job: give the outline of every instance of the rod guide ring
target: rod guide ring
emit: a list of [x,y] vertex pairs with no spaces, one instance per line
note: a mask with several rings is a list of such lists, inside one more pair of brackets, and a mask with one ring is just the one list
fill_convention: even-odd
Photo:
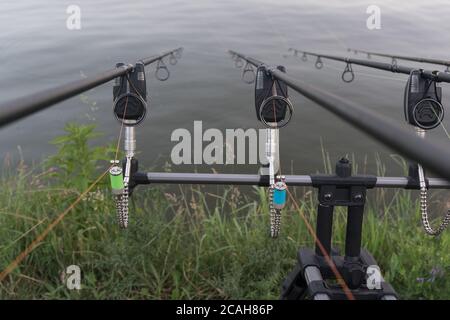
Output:
[[[292,117],[293,113],[293,107],[292,103],[288,98],[281,96],[277,95],[273,95],[266,98],[261,104],[259,111],[259,115],[262,122],[267,128],[281,128],[286,126],[290,121]],[[263,115],[266,107],[272,107],[268,104],[272,102],[273,104],[276,103],[284,103],[287,107],[288,110],[287,115],[282,121],[276,122],[270,122],[265,119]]]
[[[165,64],[162,59],[159,59],[157,64],[155,73],[155,77],[160,81],[164,81],[168,80],[170,76],[170,72],[168,68]],[[164,72],[162,75],[161,72]]]

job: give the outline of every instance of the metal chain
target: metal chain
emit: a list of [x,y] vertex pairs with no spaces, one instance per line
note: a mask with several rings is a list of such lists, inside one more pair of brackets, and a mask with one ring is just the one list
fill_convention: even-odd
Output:
[[122,218],[122,195],[115,195],[114,198],[116,210],[116,217],[119,225],[122,225],[121,216]]
[[275,210],[273,201],[274,191],[274,187],[273,185],[269,187],[269,201],[270,221],[270,225],[271,237],[273,238],[277,238],[280,232],[281,226],[281,210],[276,209]]
[[124,191],[122,197],[122,207],[121,216],[119,221],[120,225],[120,227],[125,229],[126,228],[128,227],[129,211],[129,192],[128,185],[126,182],[124,185]]
[[[447,228],[450,223],[450,209],[448,210],[441,223],[437,229],[433,229],[429,221],[428,211],[427,196],[427,189],[423,167],[418,163],[418,173],[420,192],[420,207],[422,224],[424,229],[426,233],[433,236],[437,236],[441,233]],[[425,138],[426,132],[424,129],[416,127],[416,133],[420,138]]]
[[422,166],[418,164],[419,177],[420,189],[420,205],[422,224],[426,233],[433,236],[437,236],[441,233],[447,228],[450,223],[450,210],[448,210],[441,223],[437,229],[433,229],[430,224],[428,215],[427,194],[427,186],[426,186],[424,174]]
[[116,209],[117,220],[120,227],[124,229],[127,228],[128,224],[129,210],[129,199],[128,184],[124,184],[124,189],[122,194],[115,195],[114,197]]

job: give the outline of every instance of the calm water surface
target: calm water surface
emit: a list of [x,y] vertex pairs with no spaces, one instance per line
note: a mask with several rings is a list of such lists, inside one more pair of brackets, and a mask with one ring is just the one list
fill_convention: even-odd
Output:
[[[387,1],[340,0],[336,1],[200,0],[193,1],[145,0],[126,1],[107,0],[24,0],[18,1],[2,0],[0,6],[0,58],[3,63],[0,79],[0,102],[112,68],[117,61],[130,62],[179,46],[185,47],[183,58],[171,69],[171,79],[161,83],[152,76],[153,68],[149,69],[148,83],[151,102],[148,119],[138,130],[139,161],[145,166],[161,166],[169,157],[174,143],[170,141],[171,132],[178,127],[192,130],[194,120],[203,120],[203,128],[246,128],[259,127],[254,114],[253,87],[240,81],[240,72],[235,69],[226,51],[232,49],[246,53],[273,64],[284,64],[291,75],[362,104],[403,124],[402,98],[406,77],[356,66],[356,80],[350,84],[340,82],[343,63],[326,61],[323,70],[316,70],[311,59],[306,63],[286,55],[289,47],[347,56],[347,46],[369,50],[448,59],[450,55],[450,1]],[[400,173],[400,168],[390,157],[392,152],[296,93],[291,94],[296,108],[292,123],[281,132],[283,166],[300,175],[323,170],[322,147],[328,151],[333,161],[344,154],[353,154],[361,164],[367,156],[367,171],[374,172],[375,154],[379,153],[388,166],[387,174]],[[17,158],[19,145],[26,162],[37,162],[56,150],[48,142],[62,133],[65,122],[95,123],[105,135],[95,142],[99,145],[111,142],[117,137],[119,128],[111,112],[112,89],[110,83],[102,86],[0,130],[0,156],[11,154]],[[66,30],[66,7],[76,3],[82,8],[82,31]],[[380,5],[382,15],[382,29],[373,31],[366,29],[366,8],[372,4]],[[253,172],[258,168],[216,166],[218,171]],[[440,128],[428,138],[443,141],[449,140]],[[448,104],[449,90],[444,87],[444,102]],[[173,169],[179,171],[194,170],[193,166]],[[450,117],[446,117],[445,126],[449,127]],[[443,69],[439,66],[425,65],[429,68]],[[409,62],[401,62],[405,65],[417,65]],[[200,172],[210,169],[199,167]]]

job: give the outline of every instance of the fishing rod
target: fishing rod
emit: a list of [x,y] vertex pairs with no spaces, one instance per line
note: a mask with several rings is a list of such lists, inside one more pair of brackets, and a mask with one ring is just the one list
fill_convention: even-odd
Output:
[[[257,119],[263,123],[266,128],[266,154],[267,165],[262,168],[261,174],[267,177],[268,181],[269,206],[271,225],[271,237],[276,238],[280,232],[281,222],[281,212],[286,203],[286,192],[287,186],[285,176],[281,174],[279,150],[279,129],[285,127],[291,120],[293,113],[293,107],[288,95],[288,87],[284,82],[273,79],[265,70],[262,62],[256,59],[243,57],[237,52],[230,50],[229,52],[234,60],[236,67],[243,66],[238,62],[245,61],[246,63],[242,73],[242,78],[244,82],[249,83],[255,82],[255,107]],[[247,81],[245,75],[250,72],[253,74],[252,81]],[[282,72],[285,72],[285,68],[281,66],[276,67]],[[253,67],[257,67],[256,72]]]
[[[30,115],[34,113],[47,108],[57,103],[75,96],[81,93],[101,85],[118,77],[122,77],[128,74],[133,70],[134,66],[122,64],[115,68],[84,79],[78,80],[49,89],[45,90],[9,101],[0,104],[0,127],[1,127]],[[165,57],[169,57],[169,64],[176,64],[176,60],[181,57],[182,48],[178,48],[140,60],[141,63],[146,66],[157,62],[155,75],[159,80],[164,81],[168,79],[169,75],[168,69],[163,60]]]
[[[352,64],[378,69],[395,73],[400,73],[410,75],[412,71],[417,69],[417,68],[401,66],[397,64],[391,64],[373,61],[330,55],[311,52],[298,50],[290,47],[289,51],[294,51],[294,55],[298,55],[298,53],[302,53],[301,61],[306,61],[308,56],[316,57],[315,65],[317,69],[323,69],[323,63],[322,59],[326,59],[344,62],[346,65],[341,77],[344,82],[349,83],[353,81],[355,77],[352,67]],[[443,72],[426,70],[420,69],[424,78],[438,82],[443,82],[450,83],[450,74]]]
[[376,56],[390,58],[392,59],[392,64],[397,64],[397,60],[403,60],[424,63],[434,64],[446,66],[446,70],[443,72],[450,72],[450,60],[437,59],[429,58],[415,57],[399,55],[394,55],[382,53],[368,51],[348,48],[348,52],[352,52],[355,54],[362,53],[367,54],[367,58],[369,59],[373,56]]
[[[421,139],[425,138],[426,131],[433,129],[441,125],[444,117],[444,108],[442,104],[442,88],[437,85],[438,82],[449,82],[450,74],[436,71],[430,71],[395,65],[389,65],[376,62],[325,55],[292,49],[296,55],[299,51],[303,54],[302,58],[311,55],[317,57],[316,66],[319,62],[321,68],[323,64],[320,58],[324,58],[346,62],[347,64],[341,79],[346,82],[351,82],[354,78],[354,74],[350,64],[352,63],[399,73],[409,74],[404,94],[404,113],[406,122],[414,128],[417,135]],[[410,162],[409,169],[411,173],[416,175],[420,182],[420,204],[422,219],[422,223],[427,234],[435,236],[440,234],[450,224],[450,208],[447,212],[438,228],[434,229],[430,226],[428,215],[427,192],[427,187],[424,180],[425,174],[423,167],[424,162],[418,161],[416,162]],[[345,73],[351,73],[351,78],[345,78]]]
[[[134,127],[145,119],[147,104],[147,91],[145,66],[157,62],[155,77],[161,81],[166,81],[170,74],[168,68],[162,59],[168,56],[170,65],[175,65],[181,57],[183,49],[179,48],[174,50],[138,61],[135,65],[120,63],[116,64],[116,69],[84,80],[75,82],[20,99],[15,100],[20,107],[10,112],[4,113],[2,120],[4,125],[27,115],[48,107],[71,96],[105,82],[116,74],[120,76],[115,78],[113,89],[114,102],[113,106],[114,116],[122,124],[118,138],[115,159],[111,161],[112,165],[101,174],[63,211],[0,273],[0,282],[4,280],[47,236],[64,218],[109,172],[113,188],[112,192],[116,201],[117,212],[121,214],[118,218],[120,223],[125,226],[128,222],[128,194],[128,177],[135,172],[130,170],[132,158],[134,154],[135,142]],[[125,126],[125,145],[126,156],[124,163],[125,176],[122,173],[122,169],[116,164],[120,163],[117,159],[122,133]],[[120,192],[116,189],[119,184],[123,187]],[[32,102],[33,97],[37,99],[36,103]]]
[[329,93],[326,91],[293,78],[275,68],[270,68],[254,59],[238,53],[234,52],[238,57],[247,61],[255,66],[264,66],[268,73],[276,79],[283,81],[294,90],[328,110],[357,128],[363,131],[387,146],[399,151],[406,157],[420,162],[446,179],[450,179],[450,152],[442,145],[421,139],[411,132],[400,127],[390,119],[377,114],[366,108]]

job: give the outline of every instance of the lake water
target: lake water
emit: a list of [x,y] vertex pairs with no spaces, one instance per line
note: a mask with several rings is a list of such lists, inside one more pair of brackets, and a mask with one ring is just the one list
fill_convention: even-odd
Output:
[[[349,85],[340,81],[344,63],[326,61],[323,70],[315,70],[313,61],[303,62],[299,58],[286,57],[288,47],[339,55],[352,55],[346,49],[352,47],[374,51],[445,59],[450,57],[450,1],[387,0],[377,1],[341,0],[334,1],[254,0],[197,0],[193,1],[147,0],[124,1],[112,0],[24,0],[18,1],[2,0],[0,6],[0,58],[2,62],[0,81],[0,102],[109,69],[117,62],[134,62],[142,58],[180,46],[184,47],[183,58],[171,69],[171,78],[163,83],[153,77],[154,67],[148,68],[148,84],[151,102],[148,117],[138,131],[139,158],[142,165],[162,167],[175,143],[170,141],[171,132],[178,127],[192,130],[194,120],[203,120],[203,128],[259,128],[253,105],[253,87],[240,81],[240,71],[235,69],[226,50],[233,49],[274,64],[284,64],[289,74],[364,105],[368,108],[398,121],[399,126],[404,126],[402,100],[406,76],[355,66],[356,80]],[[394,153],[295,92],[290,92],[296,111],[290,125],[281,130],[282,166],[300,175],[323,170],[322,148],[328,151],[333,161],[346,154],[353,154],[361,164],[367,156],[367,171],[373,173],[376,153],[380,154],[388,166],[387,174],[399,174],[400,168],[389,156]],[[71,99],[0,130],[0,155],[12,154],[17,158],[19,145],[27,162],[37,162],[56,150],[48,142],[62,133],[65,122],[95,123],[105,135],[95,143],[99,145],[112,142],[118,136],[119,126],[111,113],[112,85],[107,84]],[[66,27],[66,8],[71,4],[78,4],[82,11],[82,30],[70,32]],[[366,26],[366,9],[371,3],[381,7],[381,30],[369,30]],[[256,172],[257,167],[235,166],[216,166],[217,171]],[[438,128],[428,138],[447,142],[444,131]],[[210,170],[206,167],[184,166],[173,171]],[[449,91],[444,83],[444,103],[448,103]],[[423,65],[427,68],[443,70],[441,66]],[[450,116],[443,122],[447,128],[450,123]],[[410,62],[399,62],[403,65],[418,66]]]

